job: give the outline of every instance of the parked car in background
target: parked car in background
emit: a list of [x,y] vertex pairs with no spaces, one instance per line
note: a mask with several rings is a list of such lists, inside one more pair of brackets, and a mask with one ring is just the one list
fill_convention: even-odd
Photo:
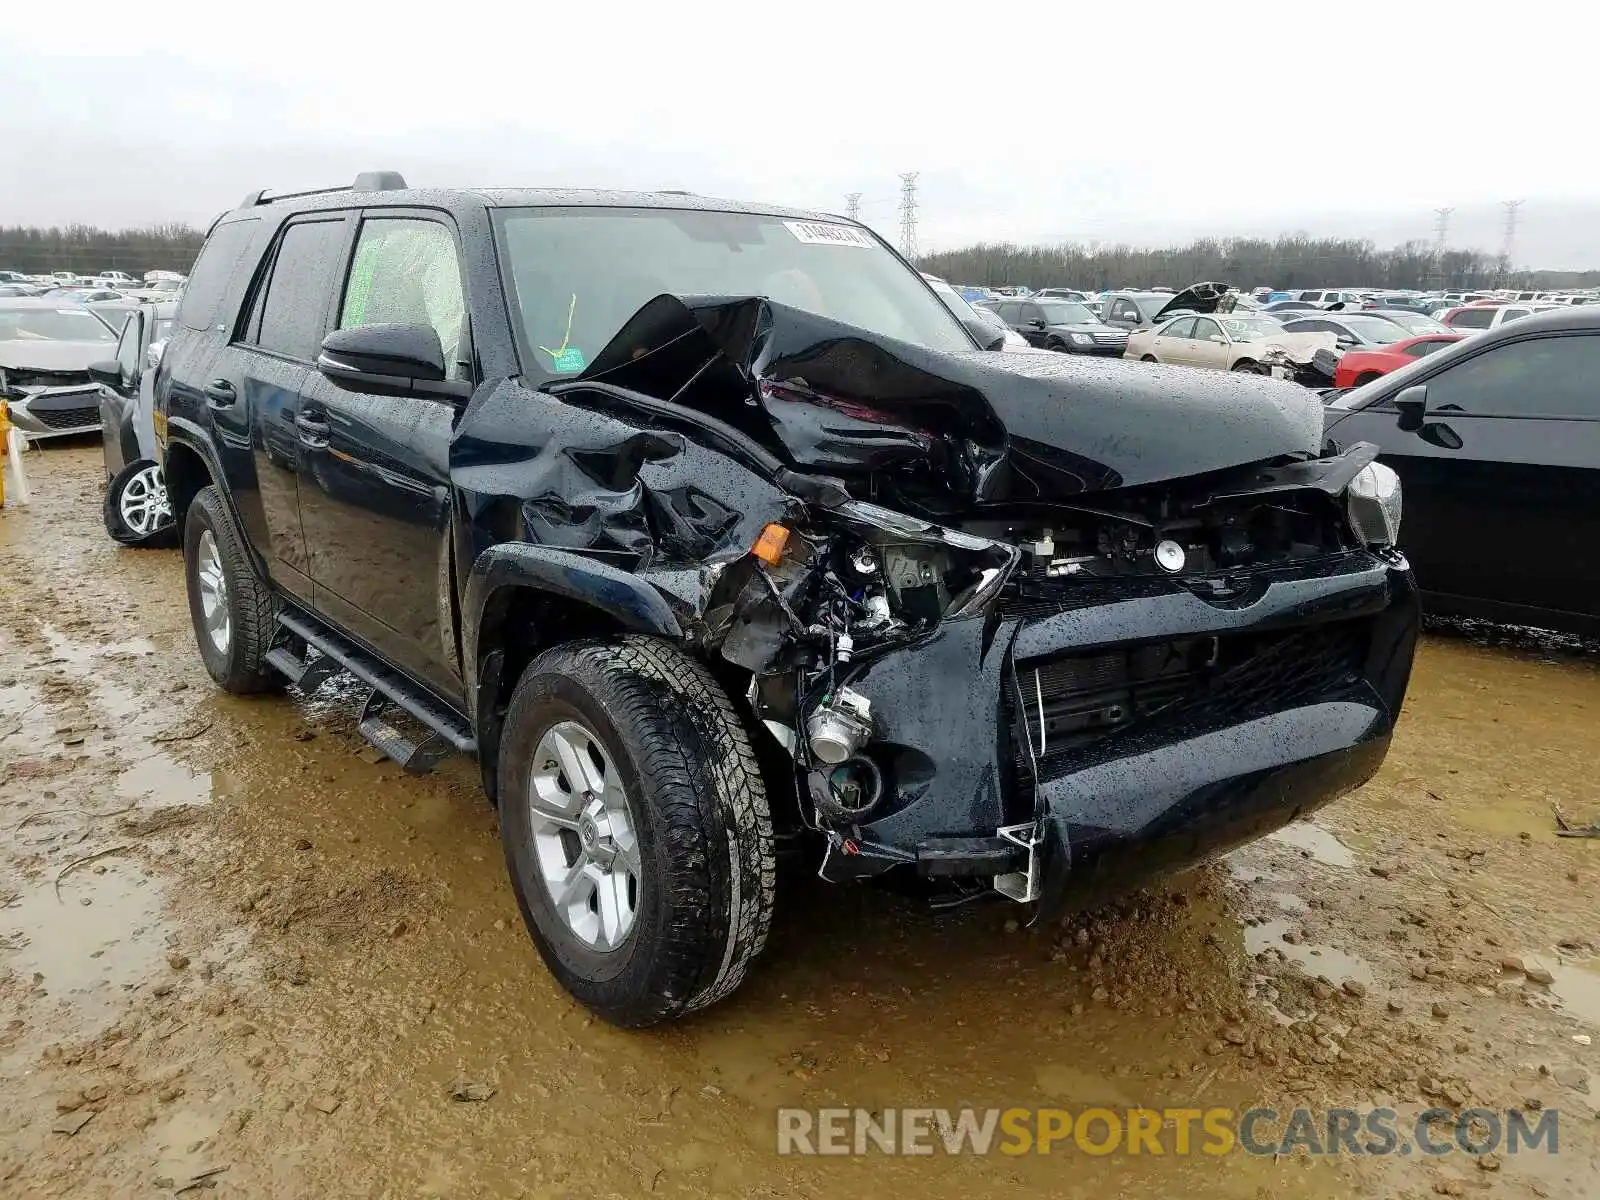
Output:
[[1281,378],[1293,378],[1299,366],[1308,365],[1318,349],[1333,349],[1334,338],[1327,336],[1288,333],[1282,324],[1265,316],[1217,313],[1213,315],[1181,313],[1158,328],[1133,332],[1129,337],[1125,356],[1143,361],[1271,375]]
[[1024,338],[1029,345],[1042,349],[1068,353],[1121,357],[1128,343],[1128,332],[1100,321],[1084,304],[1070,301],[1029,299],[992,301],[982,306],[992,310],[1006,327]]
[[1404,293],[1376,293],[1365,297],[1359,307],[1363,310],[1376,309],[1395,310],[1399,309],[1419,311],[1423,311],[1429,299],[1419,295]]
[[1034,294],[1034,298],[1039,299],[1053,298],[1081,302],[1088,298],[1087,294],[1076,289],[1056,287],[1042,288]]
[[1004,340],[999,349],[1010,352],[1027,351],[1032,349],[1030,343],[1017,332],[1009,328],[992,308],[980,305],[973,305],[972,308],[977,317],[1003,336]]
[[1353,315],[1376,317],[1390,321],[1400,326],[1413,336],[1448,333],[1449,327],[1425,313],[1410,309],[1363,308]]
[[1284,323],[1284,330],[1294,333],[1333,333],[1339,349],[1346,350],[1357,347],[1386,346],[1406,339],[1411,336],[1405,328],[1393,321],[1371,314],[1356,312],[1334,312],[1297,318]]
[[1320,306],[1309,302],[1294,300],[1281,300],[1272,302],[1266,305],[1264,311],[1272,315],[1280,315],[1299,312],[1309,312],[1320,311]]
[[1439,320],[1453,331],[1468,333],[1498,328],[1505,323],[1518,320],[1539,312],[1547,311],[1558,306],[1505,303],[1496,304],[1475,303],[1466,306],[1446,311]]
[[0,393],[8,402],[12,424],[29,440],[89,432],[99,429],[99,389],[89,377],[88,365],[104,359],[115,346],[116,336],[108,325],[85,307],[60,304],[45,298],[0,298]]
[[1395,468],[1405,483],[1406,550],[1429,612],[1548,627],[1587,636],[1600,633],[1600,488],[1600,309],[1581,306],[1556,308],[1476,334],[1332,400],[1324,414],[1328,434],[1343,446],[1365,441],[1381,447],[1380,460]]
[[1358,307],[1364,299],[1363,293],[1342,289],[1315,289],[1299,291],[1296,300],[1314,304],[1321,308],[1326,309],[1336,304],[1348,307]]
[[139,281],[134,277],[120,270],[113,269],[100,273],[96,278],[103,283],[121,288],[129,288],[138,286]]
[[36,294],[37,289],[27,285],[18,284],[0,283],[0,298],[7,298],[30,297]]
[[1334,377],[1334,387],[1342,389],[1360,386],[1373,381],[1390,372],[1460,341],[1463,335],[1448,332],[1412,337],[1384,346],[1348,350],[1340,359]]
[[161,469],[153,422],[153,384],[155,371],[173,326],[177,304],[169,302],[132,306],[126,315],[113,357],[91,364],[89,371],[101,390],[99,406],[107,484],[102,516],[109,536],[123,545],[167,548],[177,544],[177,535]]
[[1103,307],[1102,318],[1104,322],[1130,331],[1153,328],[1163,319],[1163,315],[1174,299],[1174,292],[1136,291],[1114,291],[1102,297]]

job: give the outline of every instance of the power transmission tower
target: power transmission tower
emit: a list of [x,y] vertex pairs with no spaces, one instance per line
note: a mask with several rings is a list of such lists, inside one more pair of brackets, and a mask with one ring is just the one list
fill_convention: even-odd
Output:
[[1504,201],[1502,206],[1506,211],[1502,246],[1498,266],[1498,274],[1502,285],[1509,282],[1515,246],[1515,239],[1519,209],[1525,201],[1519,199]]
[[901,196],[899,210],[901,219],[900,248],[902,255],[909,261],[914,262],[918,256],[916,221],[917,202],[916,191],[919,172],[901,173]]
[[859,220],[860,205],[863,193],[859,192],[845,193],[846,205],[846,215],[852,220]]
[[1447,245],[1449,219],[1455,208],[1446,206],[1435,209],[1435,241],[1433,271],[1434,285],[1442,288],[1447,282],[1444,278],[1444,268],[1443,263]]

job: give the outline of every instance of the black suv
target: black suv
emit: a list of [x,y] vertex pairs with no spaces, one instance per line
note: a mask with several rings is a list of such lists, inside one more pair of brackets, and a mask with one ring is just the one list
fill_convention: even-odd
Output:
[[189,601],[205,667],[226,691],[249,694],[350,672],[371,687],[361,731],[406,768],[421,771],[453,749],[476,755],[500,817],[508,866],[529,931],[553,973],[582,1002],[617,1024],[644,1025],[703,1007],[733,991],[764,944],[774,904],[776,847],[791,847],[831,881],[913,872],[947,902],[995,894],[1051,912],[1268,831],[1362,783],[1382,761],[1410,672],[1418,615],[1407,565],[1394,546],[1400,496],[1369,445],[1324,457],[1320,407],[1311,392],[1267,379],[1050,356],[986,354],[909,264],[862,226],[835,217],[666,194],[411,189],[379,173],[327,193],[250,197],[211,229],[154,380],[165,477],[183,539]]

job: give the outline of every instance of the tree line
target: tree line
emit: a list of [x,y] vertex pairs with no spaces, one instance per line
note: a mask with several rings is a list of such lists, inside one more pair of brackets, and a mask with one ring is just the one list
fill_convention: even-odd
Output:
[[986,243],[921,256],[918,267],[958,284],[1041,287],[1060,286],[1096,290],[1161,286],[1181,287],[1200,281],[1222,281],[1241,288],[1268,286],[1282,289],[1349,286],[1406,289],[1462,289],[1488,287],[1573,288],[1600,285],[1600,271],[1509,271],[1496,257],[1474,250],[1448,250],[1436,255],[1432,244],[1418,240],[1384,250],[1368,240],[1296,236],[1268,239],[1200,239],[1180,247],[1147,248],[1124,245],[1090,247],[1073,243],[1023,246],[1006,243]]
[[60,227],[0,226],[0,268],[34,275],[66,270],[82,276],[116,268],[136,277],[147,271],[160,269],[188,273],[203,242],[205,232],[185,224],[171,223],[142,228],[111,231],[79,224]]

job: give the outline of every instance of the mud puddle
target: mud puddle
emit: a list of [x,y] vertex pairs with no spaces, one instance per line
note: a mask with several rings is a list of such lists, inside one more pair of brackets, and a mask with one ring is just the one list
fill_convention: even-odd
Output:
[[[0,519],[0,570],[34,580],[28,597],[0,592],[0,619],[37,636],[0,644],[0,695],[45,700],[16,739],[0,739],[0,767],[27,762],[30,778],[0,775],[0,811],[8,828],[30,819],[4,858],[21,907],[0,910],[0,929],[30,940],[0,954],[0,995],[23,1023],[0,1046],[0,1193],[94,1196],[169,1194],[221,1164],[207,1191],[244,1196],[827,1196],[909,1190],[931,1197],[1009,1194],[1256,1197],[1472,1194],[1561,1197],[1595,1194],[1600,1176],[1589,1073],[1596,1053],[1571,1037],[1592,1025],[1584,951],[1537,956],[1553,973],[1550,987],[1500,965],[1506,953],[1591,939],[1600,845],[1552,837],[1550,802],[1586,819],[1593,803],[1570,763],[1600,761],[1600,676],[1591,660],[1430,638],[1419,658],[1411,701],[1383,773],[1361,792],[1231,857],[1097,912],[1034,927],[1006,906],[932,916],[909,897],[792,879],[761,967],[731,1001],[674,1028],[629,1034],[595,1023],[556,986],[530,945],[504,876],[496,822],[466,761],[419,779],[365,756],[346,696],[218,699],[197,664],[176,555],[119,552],[97,534],[96,451],[72,450],[34,468],[37,502],[18,523]],[[774,1150],[778,1106],[1229,1106],[1431,1105],[1444,1096],[1497,1109],[1534,1102],[1571,1114],[1558,1158],[1509,1158],[1492,1171],[1461,1155],[1448,1161],[1086,1155],[833,1159],[779,1157]],[[56,873],[75,858],[127,840],[134,848],[69,872],[58,911],[43,912]],[[50,942],[44,996],[32,995],[30,951]],[[54,731],[78,711],[93,727],[71,748]],[[94,1117],[70,1136],[51,1129],[72,1103]],[[78,921],[126,907],[99,929]],[[185,824],[149,827],[169,807]]]

